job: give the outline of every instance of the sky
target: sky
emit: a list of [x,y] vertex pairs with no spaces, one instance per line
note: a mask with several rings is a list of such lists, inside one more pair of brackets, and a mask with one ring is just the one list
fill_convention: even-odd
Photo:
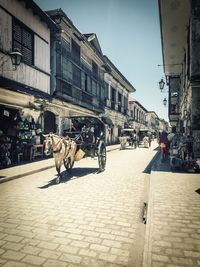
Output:
[[158,116],[168,121],[168,109],[163,104],[163,100],[168,94],[160,92],[158,83],[164,75],[162,66],[157,66],[163,64],[162,55],[159,17],[158,6],[158,0],[58,0],[54,1],[50,0],[35,0],[35,3],[44,11],[58,8],[62,8],[65,13],[82,34],[87,33],[96,33],[103,54],[107,56],[118,69],[134,87],[137,91],[130,95],[143,105],[149,111],[155,111]]

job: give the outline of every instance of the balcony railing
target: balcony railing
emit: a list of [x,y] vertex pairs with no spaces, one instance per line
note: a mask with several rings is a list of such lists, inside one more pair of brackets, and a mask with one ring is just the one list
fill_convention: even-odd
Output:
[[73,104],[76,104],[89,109],[101,112],[104,110],[105,104],[102,100],[84,91],[83,91],[77,87],[74,86],[64,81],[59,79],[57,85],[57,91],[60,96],[61,97],[66,100]]
[[83,91],[82,94],[82,101],[88,104],[92,104],[92,99],[93,97],[87,93]]

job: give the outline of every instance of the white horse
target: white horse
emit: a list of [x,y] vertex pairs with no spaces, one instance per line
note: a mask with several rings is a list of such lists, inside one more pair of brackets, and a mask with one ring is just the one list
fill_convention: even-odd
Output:
[[72,140],[68,138],[61,137],[52,133],[47,134],[49,135],[44,135],[45,139],[44,144],[44,152],[47,156],[53,153],[54,161],[55,159],[55,164],[58,175],[57,180],[56,178],[56,183],[59,183],[62,177],[60,172],[62,164],[63,162],[67,172],[68,170],[71,174],[71,170],[74,164],[74,161],[77,148],[77,144]]

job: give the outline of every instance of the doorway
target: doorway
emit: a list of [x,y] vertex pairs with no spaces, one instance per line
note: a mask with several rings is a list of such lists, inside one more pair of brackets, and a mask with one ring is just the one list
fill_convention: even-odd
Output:
[[47,134],[51,132],[56,133],[56,119],[55,114],[49,111],[45,111],[44,114],[44,134]]

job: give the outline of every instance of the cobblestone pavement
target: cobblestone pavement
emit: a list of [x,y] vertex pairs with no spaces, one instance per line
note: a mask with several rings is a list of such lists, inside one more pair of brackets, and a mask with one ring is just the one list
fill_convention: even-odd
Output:
[[151,172],[150,183],[150,190],[148,216],[144,254],[143,267],[171,267],[194,266],[200,266],[200,196],[198,193],[198,188],[200,192],[200,174],[182,173],[174,173],[170,172],[169,167],[166,163],[157,164],[157,171]]
[[137,242],[138,226],[142,224],[141,220],[145,175],[143,171],[156,152],[153,148],[157,145],[155,143],[151,149],[139,148],[135,150],[130,148],[109,152],[105,171],[97,174],[98,166],[97,160],[86,158],[75,164],[71,179],[65,179],[58,186],[54,182],[56,172],[55,168],[4,183],[0,184],[0,265],[6,267],[42,266],[47,267],[84,267],[111,267],[134,266],[133,260],[137,250]]

